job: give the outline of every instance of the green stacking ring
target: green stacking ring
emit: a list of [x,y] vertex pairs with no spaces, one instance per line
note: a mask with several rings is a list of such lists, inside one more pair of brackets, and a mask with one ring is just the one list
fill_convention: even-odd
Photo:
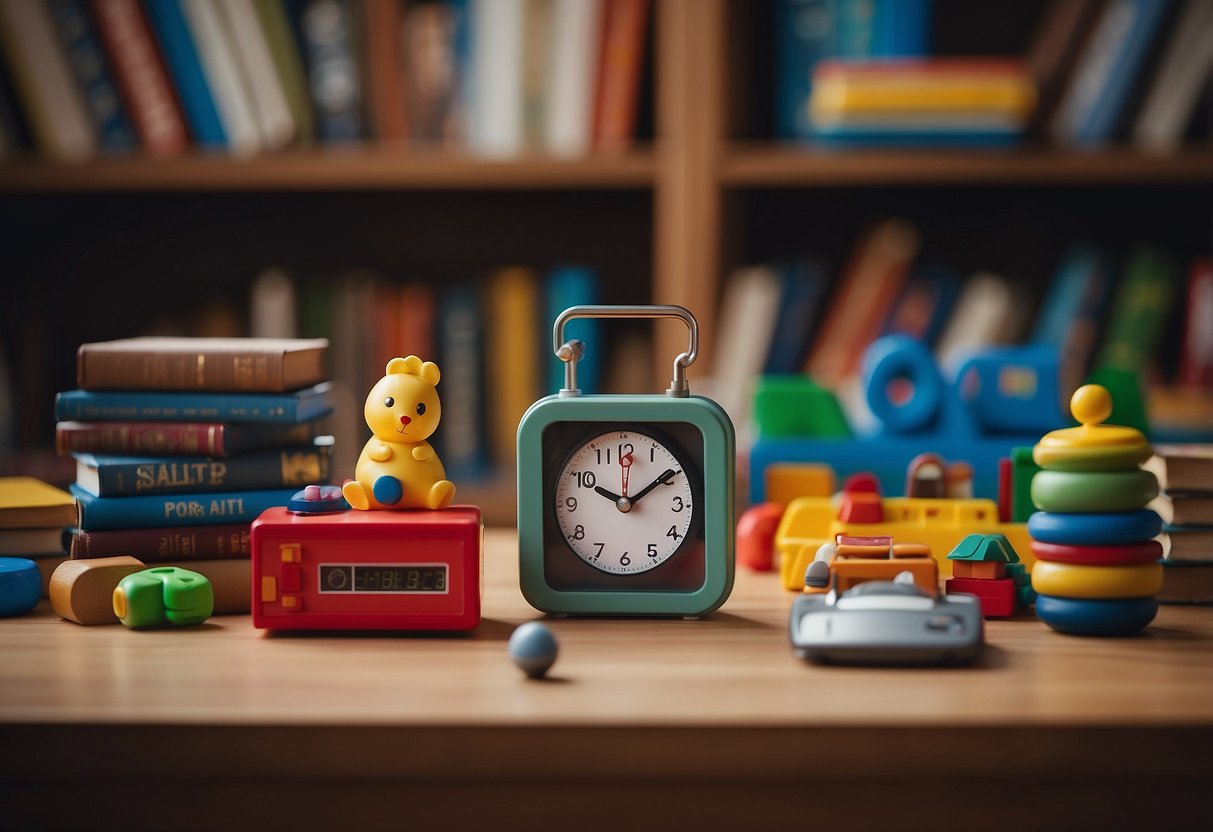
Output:
[[1150,458],[1153,454],[1151,446],[1147,444],[1125,446],[1069,447],[1048,447],[1037,444],[1033,450],[1033,459],[1038,466],[1047,470],[1072,471],[1123,471],[1135,468]]
[[1130,471],[1084,472],[1057,471],[1049,470],[1036,473],[1031,483],[1031,498],[1036,507],[1043,511],[1059,513],[1114,512],[1135,510],[1143,507],[1159,494],[1156,476],[1147,471],[1135,469]]

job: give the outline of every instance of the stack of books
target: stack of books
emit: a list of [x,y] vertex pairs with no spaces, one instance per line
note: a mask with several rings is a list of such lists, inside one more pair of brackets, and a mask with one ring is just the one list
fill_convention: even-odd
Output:
[[1213,445],[1156,445],[1154,456],[1143,467],[1155,473],[1162,493],[1149,505],[1163,518],[1164,528],[1161,540],[1163,546],[1164,586],[1158,597],[1160,601],[1174,603],[1213,603]]
[[230,573],[248,570],[250,523],[269,507],[282,506],[304,485],[329,483],[332,438],[321,435],[320,420],[330,412],[328,383],[324,379],[328,342],[323,339],[205,338],[145,338],[82,345],[77,355],[78,388],[56,397],[57,443],[60,453],[71,453],[77,460],[77,481],[70,489],[78,508],[77,529],[69,547],[72,559],[130,555],[148,563],[176,563],[225,584],[238,579]]
[[976,58],[937,58],[926,60],[898,60],[824,61],[815,68],[809,106],[814,139],[844,146],[1004,146],[1017,142],[1025,132],[1036,100],[1035,84],[1025,65],[1020,61]]
[[52,572],[65,559],[64,530],[75,523],[76,513],[71,495],[38,479],[23,477],[0,477],[0,556],[29,558],[37,563],[42,574],[44,595]]

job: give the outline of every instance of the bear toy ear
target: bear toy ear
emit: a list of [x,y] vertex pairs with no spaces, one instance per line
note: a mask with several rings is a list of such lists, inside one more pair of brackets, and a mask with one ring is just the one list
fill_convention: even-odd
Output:
[[436,387],[440,379],[440,368],[433,362],[426,362],[422,364],[420,370],[420,377],[429,384]]
[[386,375],[399,374],[419,375],[422,368],[422,363],[421,359],[413,355],[403,358],[394,358],[389,361],[386,368]]

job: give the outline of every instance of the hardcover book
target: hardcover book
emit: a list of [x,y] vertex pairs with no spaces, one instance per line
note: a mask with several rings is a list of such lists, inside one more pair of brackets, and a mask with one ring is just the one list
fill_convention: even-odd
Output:
[[83,344],[77,351],[77,381],[82,390],[197,390],[243,392],[281,392],[316,384],[325,378],[324,362],[328,344],[324,339],[222,338],[182,338],[153,336]]
[[240,453],[270,448],[308,445],[319,435],[320,427],[318,420],[291,425],[234,424],[199,422],[69,422],[59,422],[56,427],[56,446],[58,454],[83,453],[131,455],[228,457]]
[[293,392],[272,394],[240,393],[113,391],[75,390],[59,393],[55,400],[55,418],[61,421],[147,421],[190,422],[208,421],[292,424],[313,420],[330,412],[330,386],[327,382]]
[[76,485],[91,494],[99,497],[300,487],[329,482],[332,437],[323,437],[320,444],[310,448],[296,448],[257,452],[229,458],[160,457],[154,458],[78,454]]
[[75,512],[71,495],[36,478],[20,476],[0,478],[0,529],[22,529],[69,526],[75,521]]
[[266,509],[275,506],[285,506],[298,489],[287,489],[117,497],[97,497],[72,484],[70,491],[76,499],[79,528],[89,531],[162,527],[168,525],[192,526],[217,524],[250,523]]
[[68,549],[73,559],[83,559],[131,555],[146,563],[203,559],[241,558],[250,556],[250,527],[248,523],[199,526],[171,527],[101,531],[78,530],[71,534]]

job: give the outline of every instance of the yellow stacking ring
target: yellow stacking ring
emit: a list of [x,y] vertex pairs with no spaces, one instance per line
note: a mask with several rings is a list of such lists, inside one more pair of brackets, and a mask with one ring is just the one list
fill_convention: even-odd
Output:
[[1152,455],[1151,446],[1142,434],[1134,428],[1102,424],[1111,413],[1112,403],[1107,390],[1099,385],[1083,385],[1071,397],[1071,414],[1081,423],[1078,427],[1055,430],[1045,435],[1034,448],[1033,456],[1035,463],[1045,469],[1077,471],[1094,471],[1132,469]]
[[1123,599],[1152,596],[1162,589],[1163,567],[1158,563],[1128,566],[1090,566],[1038,561],[1031,572],[1032,587],[1038,594],[1055,597],[1081,599]]

